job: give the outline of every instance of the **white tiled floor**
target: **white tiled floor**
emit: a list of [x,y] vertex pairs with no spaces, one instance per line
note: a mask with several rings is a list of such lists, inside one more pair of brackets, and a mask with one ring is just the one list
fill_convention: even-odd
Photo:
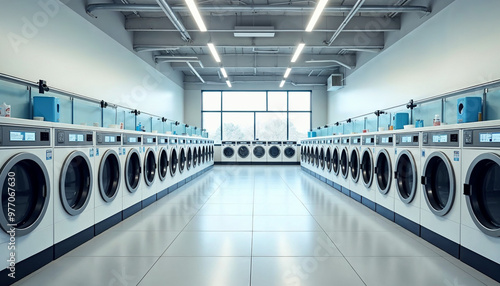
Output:
[[497,283],[454,258],[303,172],[296,166],[220,166],[190,183],[21,281],[17,285],[133,285],[216,286],[345,285],[396,285],[499,285]]

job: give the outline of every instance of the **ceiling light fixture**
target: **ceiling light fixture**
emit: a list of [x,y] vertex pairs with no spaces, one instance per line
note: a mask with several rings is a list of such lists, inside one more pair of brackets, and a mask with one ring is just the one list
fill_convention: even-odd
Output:
[[274,37],[275,35],[274,27],[272,26],[236,26],[235,29],[234,33],[234,37]]
[[206,32],[207,30],[207,29],[199,12],[194,0],[186,0],[186,3],[201,32]]
[[305,43],[300,43],[297,48],[293,56],[291,62],[293,63],[297,61],[295,60],[297,60],[305,45]]
[[287,78],[289,75],[292,69],[290,67],[286,69],[284,76],[284,78]]
[[209,43],[207,44],[209,48],[211,53],[212,53],[212,55],[216,61],[216,62],[220,63],[221,61],[221,60],[213,43]]
[[279,87],[282,88],[284,85],[286,81],[284,80],[282,80]]
[[224,78],[228,78],[228,76],[224,67],[221,67],[220,70]]
[[329,0],[320,0],[307,26],[305,31],[307,32],[311,32],[313,29],[320,16],[328,1]]
[[231,82],[228,80],[226,80],[226,84],[229,85],[227,86],[231,88],[232,86]]

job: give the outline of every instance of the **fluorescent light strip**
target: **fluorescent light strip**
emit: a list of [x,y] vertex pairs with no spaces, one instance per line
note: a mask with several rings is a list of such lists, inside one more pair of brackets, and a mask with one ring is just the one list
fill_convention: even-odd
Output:
[[220,70],[224,78],[228,78],[228,76],[226,72],[225,68],[221,67]]
[[305,45],[305,43],[300,43],[297,48],[293,56],[291,62],[293,63],[297,61],[295,60],[297,60]]
[[292,69],[291,68],[287,68],[285,74],[284,73],[284,78],[287,78],[289,75]]
[[283,87],[286,81],[284,80],[282,80],[279,86],[281,89]]
[[194,0],[186,0],[186,3],[201,32],[206,32],[207,30],[207,29],[199,12]]
[[313,29],[320,16],[328,1],[329,0],[320,0],[307,26],[305,31],[307,32],[311,32]]
[[220,63],[221,61],[221,60],[213,43],[209,43],[207,44],[213,56],[216,61],[216,62]]
[[232,86],[231,82],[228,80],[226,80],[226,84],[229,85],[227,86],[231,88]]

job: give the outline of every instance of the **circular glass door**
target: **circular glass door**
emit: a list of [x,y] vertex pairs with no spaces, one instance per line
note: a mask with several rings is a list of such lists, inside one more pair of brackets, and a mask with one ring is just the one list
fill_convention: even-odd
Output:
[[455,176],[450,161],[443,152],[436,151],[430,154],[426,160],[423,168],[422,185],[425,199],[430,210],[435,214],[439,216],[443,216],[451,210],[455,195]]
[[390,160],[389,153],[384,149],[377,154],[377,157],[375,167],[376,180],[378,189],[380,193],[384,194],[388,193],[391,185],[392,177],[392,164]]
[[60,179],[60,197],[63,207],[68,214],[73,215],[77,215],[83,212],[83,211],[89,202],[93,184],[93,179],[92,168],[87,155],[80,151],[73,151],[65,160],[61,170]]
[[350,160],[350,168],[351,178],[354,182],[358,182],[359,178],[360,169],[359,156],[359,152],[357,148],[353,148],[351,152]]
[[301,146],[301,155],[300,153],[301,157],[301,161],[304,162],[305,160],[305,149],[304,151],[305,147],[303,146]]
[[395,174],[396,184],[396,188],[399,196],[402,201],[407,204],[411,202],[415,196],[417,187],[417,172],[416,168],[415,161],[412,154],[407,150],[403,150],[405,151],[400,152],[396,160]]
[[325,159],[324,148],[322,147],[320,151],[319,160],[320,162],[320,166],[323,171],[325,167]]
[[121,179],[120,164],[119,155],[113,150],[111,149],[106,151],[102,157],[99,167],[98,179],[98,183],[100,194],[104,201],[109,202],[113,200],[117,196]]
[[128,154],[126,159],[125,168],[125,180],[127,188],[129,192],[134,193],[139,188],[141,169],[141,165],[139,153],[136,149],[131,149]]
[[201,165],[203,163],[202,160],[202,151],[201,147],[198,147],[198,165]]
[[170,171],[171,177],[174,177],[176,173],[178,165],[178,159],[177,150],[174,148],[171,149],[170,160]]
[[269,149],[269,154],[271,158],[276,158],[280,155],[281,151],[280,151],[279,147],[275,146],[271,146]]
[[189,146],[187,153],[187,160],[186,169],[189,170],[190,170],[192,163],[192,151],[190,147]]
[[151,186],[153,183],[155,179],[156,169],[157,165],[156,164],[156,159],[154,151],[152,148],[148,148],[145,154],[144,163],[144,178],[147,185],[147,186]]
[[467,207],[472,218],[477,227],[484,233],[490,236],[496,237],[500,237],[500,156],[493,153],[485,153],[476,157],[469,166],[464,182],[464,190]]
[[[26,235],[35,229],[42,220],[48,208],[50,196],[50,187],[49,174],[43,161],[38,157],[32,154],[24,153],[19,153],[10,158],[3,166],[0,172],[0,181],[2,184],[2,193],[0,197],[2,213],[0,217],[0,226],[5,232],[9,231],[13,225],[16,230],[15,235],[20,236]],[[11,206],[15,202],[15,216],[9,216]],[[10,198],[15,196],[15,200]]]
[[162,181],[164,181],[166,177],[168,172],[169,164],[168,156],[166,148],[162,148],[160,151],[158,161],[158,171],[159,179]]
[[325,154],[326,167],[329,173],[330,172],[332,171],[332,161],[331,152],[331,148],[327,148],[326,155]]
[[210,161],[209,160],[209,146],[206,146],[205,159],[206,162]]
[[339,167],[340,163],[339,156],[339,150],[338,148],[334,148],[332,156],[332,169],[335,175],[337,176],[339,173],[340,168]]
[[295,148],[289,146],[285,148],[284,153],[285,157],[290,159],[294,157],[296,152]]
[[260,158],[264,157],[265,153],[265,149],[261,146],[256,146],[253,150],[253,154],[256,158]]
[[248,157],[250,152],[249,151],[248,147],[246,146],[240,146],[238,149],[238,154],[240,158],[246,158]]
[[306,157],[307,163],[310,163],[311,159],[311,151],[310,147],[307,147]]
[[223,152],[224,157],[227,158],[232,158],[234,154],[234,149],[231,147],[224,147]]
[[320,164],[319,160],[320,158],[319,153],[319,149],[317,146],[315,149],[314,157],[314,161],[317,168],[319,167],[319,162]]
[[194,149],[193,147],[193,168],[195,168],[197,164],[198,160],[198,154],[196,146]]
[[368,148],[363,151],[361,158],[361,167],[360,165],[362,179],[364,186],[367,188],[371,187],[373,180],[373,175],[374,171],[373,160],[372,152]]
[[343,148],[340,159],[340,167],[342,176],[345,180],[348,176],[349,172],[348,153],[347,148]]
[[179,155],[179,172],[182,173],[183,173],[184,169],[185,169],[186,161],[185,149],[183,148],[181,148]]

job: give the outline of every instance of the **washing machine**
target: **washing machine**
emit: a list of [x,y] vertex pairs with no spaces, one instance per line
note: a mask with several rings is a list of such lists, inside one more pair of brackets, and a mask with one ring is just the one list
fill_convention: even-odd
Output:
[[187,142],[185,137],[178,137],[178,142],[177,146],[178,150],[178,171],[177,169],[178,174],[177,187],[180,187],[184,185],[188,176],[188,172],[186,171],[187,163]]
[[201,168],[198,163],[199,163],[198,158],[198,149],[201,143],[199,139],[194,139],[193,142],[194,144],[192,150],[192,155],[193,157],[192,162],[193,168],[197,174],[199,172]]
[[375,135],[375,149],[374,153],[375,157],[374,166],[375,182],[377,190],[375,193],[375,201],[376,205],[375,208],[376,212],[389,220],[394,221],[395,219],[394,207],[395,201],[395,187],[393,181],[393,165],[395,161],[394,142],[394,134],[385,132]]
[[460,259],[471,266],[500,282],[500,232],[500,121],[482,124],[496,124],[490,127],[476,123],[470,124],[463,130],[462,169],[463,193],[461,203],[461,212]]
[[332,138],[331,157],[331,166],[330,179],[333,183],[333,186],[336,190],[341,191],[341,187],[339,183],[340,181],[341,175],[340,168],[341,146],[341,138],[340,136],[336,136]]
[[[222,141],[221,152],[221,162],[223,162],[227,164],[235,163],[237,159],[236,150],[237,149],[235,141]],[[203,151],[204,149],[206,147],[203,147]],[[204,154],[203,157],[204,159]]]
[[143,134],[142,154],[143,174],[142,193],[142,203],[141,207],[144,208],[148,206],[156,201],[156,195],[158,191],[158,185],[155,184],[157,173],[157,152],[158,148],[157,143],[157,135],[153,134]]
[[351,179],[349,178],[350,168],[350,163],[349,159],[350,151],[350,136],[344,135],[340,137],[340,146],[339,151],[340,149],[339,164],[339,174],[338,178],[341,192],[348,196],[350,196]]
[[205,148],[205,159],[206,167],[210,166],[209,165],[210,159],[210,147],[209,140],[205,140],[205,144],[204,142]]
[[374,168],[375,152],[374,148],[375,144],[375,135],[363,135],[361,138],[360,161],[360,182],[361,184],[359,190],[362,197],[362,203],[370,209],[375,210],[375,198],[377,190],[374,181]]
[[250,141],[238,141],[236,145],[236,151],[237,149],[236,155],[236,159],[239,164],[250,164],[252,159],[251,152],[252,146]]
[[193,163],[193,151],[196,147],[196,143],[193,139],[188,137],[187,140],[186,165],[186,169],[187,175],[186,182],[188,182],[192,180],[197,170],[194,168]]
[[130,133],[124,133],[122,140],[123,147],[122,148],[122,154],[124,154],[124,160],[121,160],[121,169],[123,172],[123,180],[125,188],[124,188],[122,193],[123,201],[123,208],[122,215],[124,220],[142,209],[142,197],[143,171],[142,148],[142,134],[137,132],[132,132]]
[[311,154],[312,157],[311,164],[313,168],[312,169],[316,176],[317,176],[319,167],[320,165],[320,144],[321,140],[317,139],[318,140],[313,140]]
[[210,166],[213,166],[214,164],[214,140],[210,140],[210,155],[211,153],[210,162]]
[[169,144],[169,136],[158,136],[157,140],[158,142],[158,160],[157,165],[158,175],[158,179],[156,183],[157,187],[157,201],[168,194],[168,189],[172,181],[169,172],[170,155]]
[[198,151],[197,153],[198,157],[198,161],[197,163],[201,170],[203,170],[205,166],[204,167],[203,156],[203,149],[202,151],[203,144],[203,140],[200,139],[198,142],[199,143],[198,147]]
[[178,183],[180,179],[180,176],[178,171],[179,165],[179,157],[178,138],[176,137],[169,137],[169,151],[170,149],[169,156],[169,170],[171,182],[169,189],[168,188],[168,193],[170,193],[176,189],[177,189]]
[[320,180],[326,182],[326,178],[322,177],[326,174],[325,169],[326,164],[325,159],[325,153],[327,148],[326,143],[326,138],[325,140],[324,138],[319,140],[318,151],[318,161],[317,172],[320,177]]
[[350,196],[358,202],[362,202],[362,197],[360,193],[363,191],[364,187],[360,179],[361,175],[361,136],[350,136],[349,159],[349,174],[351,179],[350,184]]
[[268,141],[267,144],[267,163],[270,164],[281,164],[282,160],[282,155],[283,151],[282,146],[282,142],[280,141]]
[[420,177],[420,136],[419,132],[399,132],[395,134],[395,151],[396,159],[393,166],[395,188],[397,195],[395,199],[395,222],[415,234],[420,236],[420,223],[421,193],[419,192],[418,184]]
[[96,139],[96,148],[94,160],[95,164],[95,203],[95,235],[99,234],[120,222],[122,220],[123,200],[123,193],[126,188],[123,182],[122,160],[125,160],[125,154],[122,147],[122,133],[111,131],[106,131],[102,130],[96,131],[95,141]]
[[326,139],[325,148],[325,154],[324,158],[325,162],[324,176],[326,180],[326,183],[332,187],[334,187],[334,186],[331,175],[332,175],[333,163],[332,165],[333,159],[332,161],[333,141],[333,137],[330,137]]
[[267,162],[267,145],[265,141],[253,141],[252,144],[252,164],[263,164]]
[[291,163],[292,164],[296,164],[298,161],[298,148],[299,148],[296,141],[284,141],[283,144],[283,151],[282,162],[285,162],[285,164]]
[[423,131],[422,134],[420,181],[421,187],[421,210],[420,215],[421,233],[421,237],[449,253],[459,259],[460,229],[460,184],[461,180],[460,139],[460,130],[456,130]]
[[[49,263],[53,260],[54,228],[54,201],[53,186],[59,182],[53,180],[53,167],[52,128],[28,125],[23,120],[9,119],[5,120],[0,119],[0,181],[2,185],[2,193],[0,199],[2,211],[0,217],[0,257],[1,275],[0,280],[2,285],[8,285]],[[11,122],[18,122],[23,125],[16,125]],[[15,238],[15,245],[9,244]],[[15,275],[15,280],[7,275]],[[11,269],[16,274],[11,274]],[[10,255],[15,252],[15,256]]]

